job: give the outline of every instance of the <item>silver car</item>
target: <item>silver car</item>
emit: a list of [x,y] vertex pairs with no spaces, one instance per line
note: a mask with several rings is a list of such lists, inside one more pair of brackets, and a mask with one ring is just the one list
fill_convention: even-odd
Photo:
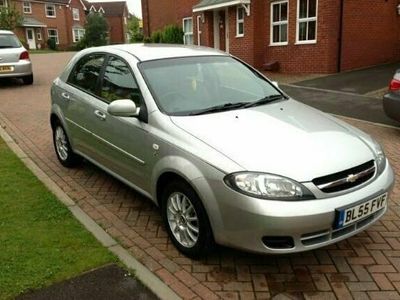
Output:
[[4,30],[0,30],[0,78],[21,78],[23,81],[23,83],[29,85],[33,83],[33,79],[32,64],[29,55],[28,51],[22,45],[19,40],[13,32]]
[[77,54],[54,82],[51,91],[52,104],[51,117],[55,149],[59,160],[65,167],[72,167],[85,158],[147,197],[160,207],[165,226],[175,246],[183,253],[195,258],[211,250],[215,243],[260,253],[290,253],[318,248],[347,238],[365,229],[383,216],[388,206],[388,197],[394,182],[394,174],[380,145],[367,134],[331,116],[293,100],[256,70],[232,56],[209,48],[153,45],[118,45],[87,49]]

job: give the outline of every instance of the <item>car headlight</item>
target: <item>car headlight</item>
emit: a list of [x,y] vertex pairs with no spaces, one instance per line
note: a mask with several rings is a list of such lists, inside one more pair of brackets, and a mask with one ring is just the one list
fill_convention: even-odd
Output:
[[386,157],[384,152],[382,148],[379,143],[374,140],[373,139],[374,153],[375,151],[377,170],[377,174],[380,175],[384,170],[386,166]]
[[274,200],[302,200],[315,199],[314,195],[305,187],[299,183],[291,179],[276,175],[266,173],[248,172],[238,172],[226,176],[224,180],[227,185],[237,191],[246,195],[258,198]]

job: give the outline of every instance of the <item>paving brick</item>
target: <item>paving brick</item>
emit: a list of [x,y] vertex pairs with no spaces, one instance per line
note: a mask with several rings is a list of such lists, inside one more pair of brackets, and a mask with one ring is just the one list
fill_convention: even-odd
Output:
[[[185,299],[215,298],[232,299],[247,298],[268,299],[272,297],[279,299],[330,299],[334,296],[339,299],[362,298],[369,297],[373,299],[399,299],[400,284],[400,184],[396,182],[387,213],[383,218],[365,231],[351,238],[318,250],[298,254],[279,256],[255,255],[221,247],[207,258],[197,261],[182,256],[172,244],[168,237],[159,214],[159,209],[150,201],[86,161],[78,169],[65,169],[57,161],[51,142],[51,131],[48,121],[49,104],[48,85],[57,76],[72,53],[59,53],[55,55],[32,55],[37,79],[44,83],[22,88],[18,86],[1,87],[0,123],[19,144],[26,154],[84,210],[135,256],[140,261]],[[400,131],[359,122],[346,120],[381,141],[398,179],[400,177],[400,160],[398,155],[400,147]]]

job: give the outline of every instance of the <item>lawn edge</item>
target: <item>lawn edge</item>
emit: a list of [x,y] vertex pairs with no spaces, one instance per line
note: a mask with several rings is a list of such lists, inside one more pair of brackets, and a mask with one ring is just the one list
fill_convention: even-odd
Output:
[[[11,150],[24,164],[56,197],[56,198],[68,208],[73,215],[102,245],[119,258],[120,260],[127,268],[135,270],[135,277],[141,282],[160,299],[181,299],[175,292],[158,277],[141,263],[125,249],[80,208],[52,179],[43,172],[27,154],[23,151],[1,125],[0,128],[0,136]],[[0,119],[2,116],[0,112]]]

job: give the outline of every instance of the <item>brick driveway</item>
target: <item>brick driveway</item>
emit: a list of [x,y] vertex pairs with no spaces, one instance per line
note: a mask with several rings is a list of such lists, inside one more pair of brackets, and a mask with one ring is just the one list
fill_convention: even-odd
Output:
[[[214,299],[218,298],[233,299],[263,299],[277,296],[277,298],[312,298],[341,299],[347,298],[400,299],[400,211],[399,207],[400,187],[397,183],[391,198],[389,211],[382,220],[364,232],[350,239],[322,249],[301,254],[280,256],[263,256],[244,253],[230,249],[220,248],[212,255],[202,261],[194,261],[180,255],[168,239],[156,207],[137,193],[109,176],[91,164],[85,162],[79,169],[67,170],[58,163],[51,142],[51,132],[48,120],[49,115],[49,84],[59,72],[71,54],[67,53],[44,55],[33,55],[36,82],[32,87],[19,86],[14,84],[0,85],[0,123],[34,161],[45,172],[88,214],[105,229],[139,260],[157,275],[179,295],[187,299],[199,298]],[[400,130],[375,126],[352,120],[352,124],[364,130],[379,140],[383,145],[397,175],[400,176]]]

